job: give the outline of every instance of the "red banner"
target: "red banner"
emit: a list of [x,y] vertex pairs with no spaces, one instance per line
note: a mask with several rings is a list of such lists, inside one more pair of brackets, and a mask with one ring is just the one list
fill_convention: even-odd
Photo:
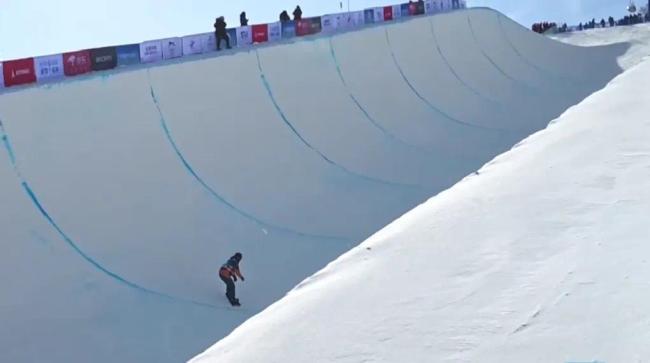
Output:
[[393,7],[391,6],[387,6],[385,7],[384,8],[384,21],[389,21],[393,20]]
[[34,58],[26,58],[17,60],[7,61],[3,63],[3,71],[4,83],[6,87],[37,82],[36,81],[36,76],[34,62]]
[[303,36],[311,34],[311,23],[308,19],[303,19],[296,22],[296,35],[299,36]]
[[260,24],[258,25],[254,25],[252,26],[252,30],[253,42],[256,43],[260,43],[267,42],[269,37],[268,26],[267,24]]
[[82,74],[90,72],[92,68],[90,52],[91,51],[86,50],[80,51],[67,53],[63,53],[64,73],[67,76],[73,76]]

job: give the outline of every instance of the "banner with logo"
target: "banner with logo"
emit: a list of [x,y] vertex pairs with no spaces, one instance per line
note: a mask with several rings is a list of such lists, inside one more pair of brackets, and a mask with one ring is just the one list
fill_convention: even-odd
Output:
[[451,0],[438,0],[440,5],[440,11],[444,12],[449,11],[452,9],[452,5]]
[[359,10],[361,11],[352,12],[350,16],[350,23],[352,27],[361,27],[365,25],[365,13],[363,10]]
[[37,82],[44,82],[49,80],[53,80],[64,77],[63,61],[63,57],[60,53],[59,55],[55,55],[36,57],[34,60],[36,71]]
[[278,41],[282,39],[282,29],[281,24],[278,20],[278,22],[268,24],[268,40],[269,42],[273,42]]
[[117,58],[117,65],[121,67],[122,66],[134,65],[140,63],[140,48],[139,44],[131,44],[129,45],[121,45],[116,48]]
[[[165,60],[169,59],[178,58],[183,56],[183,50],[182,39],[177,37],[169,38],[161,40],[162,48],[162,56]],[[203,48],[201,45],[201,50]]]
[[411,15],[411,8],[410,3],[404,3],[400,5],[400,11],[401,17],[407,17]]
[[292,38],[296,36],[296,26],[295,21],[290,21],[282,23],[282,38],[285,39]]
[[364,12],[364,23],[366,24],[370,24],[374,23],[374,19],[375,17],[374,12],[375,14],[374,9],[370,8],[372,9],[365,9]]
[[393,7],[391,6],[387,6],[383,8],[383,20],[386,21],[391,21],[394,19],[393,12]]
[[237,34],[237,46],[240,47],[245,47],[251,45],[253,40],[252,37],[251,27],[249,26],[244,26],[236,28]]
[[204,42],[205,34],[196,34],[194,35],[184,36],[181,41],[182,45],[182,53],[186,56],[200,54],[204,52]]
[[393,19],[398,19],[402,17],[402,12],[401,5],[393,5],[392,7]]
[[384,8],[382,7],[375,7],[377,8],[373,8],[374,12],[374,22],[376,23],[380,23],[384,22]]
[[[235,28],[230,28],[226,30],[229,37],[230,41],[232,47],[237,47],[238,45],[237,29]],[[212,49],[216,50],[216,39],[215,42],[215,47]],[[213,39],[214,37],[214,32],[212,35]]]
[[308,19],[310,23],[310,34],[316,34],[321,33],[322,29],[322,28],[321,24],[322,20],[320,16],[316,17],[308,18]]
[[140,44],[140,55],[141,63],[147,63],[158,62],[163,59],[162,52],[162,42],[159,40],[155,40],[153,41],[147,41]]
[[4,86],[8,87],[36,82],[36,77],[34,63],[34,58],[23,59],[8,61],[4,61],[3,66]]
[[92,70],[97,71],[108,70],[117,67],[117,55],[115,47],[104,47],[90,50],[91,62],[92,66]]
[[64,73],[67,76],[74,76],[83,74],[91,72],[92,68],[91,58],[90,53],[87,49],[82,51],[63,53]]
[[268,42],[269,38],[269,28],[267,24],[255,24],[257,25],[252,25],[251,29],[252,33],[252,39],[253,43],[263,43]]
[[321,23],[322,21],[321,27],[323,32],[327,34],[333,33],[337,30],[338,26],[338,24],[335,15],[328,15],[330,14],[321,16]]
[[424,0],[425,12],[425,14],[432,14],[435,12],[434,1],[435,0]]

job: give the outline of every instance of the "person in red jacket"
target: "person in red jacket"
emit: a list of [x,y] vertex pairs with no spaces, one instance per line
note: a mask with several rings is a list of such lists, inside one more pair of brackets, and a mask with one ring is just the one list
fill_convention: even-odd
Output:
[[221,279],[226,285],[226,295],[228,299],[232,306],[239,306],[241,305],[239,301],[236,297],[235,288],[235,283],[239,277],[243,282],[245,279],[241,273],[239,265],[243,257],[241,253],[237,252],[223,265],[221,267],[219,271],[219,275]]

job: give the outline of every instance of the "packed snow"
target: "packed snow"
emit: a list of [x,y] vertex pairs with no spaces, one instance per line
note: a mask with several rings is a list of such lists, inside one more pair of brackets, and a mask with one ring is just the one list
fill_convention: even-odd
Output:
[[[650,99],[646,80],[650,79],[650,61],[641,61],[648,54],[632,46],[633,54],[622,57],[631,69],[551,123],[548,128],[533,135],[439,195],[406,214],[292,290],[287,296],[236,329],[233,333],[190,362],[194,363],[215,362],[339,362],[650,362],[650,314],[648,304],[650,281],[650,224],[650,118],[647,111]],[[619,40],[628,29],[597,33],[604,43]],[[576,42],[599,43],[584,32]],[[642,38],[647,39],[647,31],[637,27]]]

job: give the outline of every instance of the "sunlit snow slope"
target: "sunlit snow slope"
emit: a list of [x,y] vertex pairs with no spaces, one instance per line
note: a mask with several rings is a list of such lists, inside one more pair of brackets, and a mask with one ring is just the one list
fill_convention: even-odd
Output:
[[646,80],[650,78],[650,61],[645,61],[561,116],[549,128],[531,136],[472,175],[389,225],[378,233],[307,280],[274,305],[245,323],[192,363],[219,362],[259,363],[292,362],[415,362],[494,363],[539,362],[647,362],[650,358],[650,313],[648,308],[650,265],[650,225],[650,118],[646,109],[650,101]]
[[[410,209],[468,175],[604,85],[621,71],[616,59],[627,50],[627,44],[578,49],[531,33],[493,10],[477,9],[380,26],[333,36],[302,40],[221,56],[103,75],[0,95],[3,149],[0,155],[0,361],[177,362],[191,357],[273,302],[306,277]],[[244,305],[240,310],[227,307],[216,269],[235,251],[244,252],[243,270],[248,279],[237,290]],[[399,279],[380,287],[401,297]],[[477,228],[460,217],[456,220],[468,233]]]

